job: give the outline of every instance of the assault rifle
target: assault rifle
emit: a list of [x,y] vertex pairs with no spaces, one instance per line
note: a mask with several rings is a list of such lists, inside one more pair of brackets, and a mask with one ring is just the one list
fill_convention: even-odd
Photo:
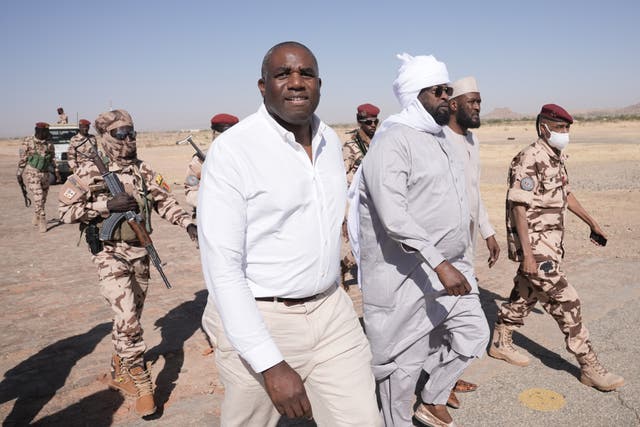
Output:
[[[132,211],[112,213],[104,222],[99,236],[102,241],[112,240],[115,229],[123,220],[126,220],[140,242],[146,250],[153,264],[158,271],[168,289],[172,287],[163,271],[160,258],[146,229],[144,219],[140,214]],[[115,173],[110,172],[95,147],[93,147],[94,153],[92,160],[97,167],[103,178],[112,196],[125,192],[122,184]]]
[[25,207],[29,207],[31,204],[31,200],[29,199],[22,175],[17,175],[17,179],[18,183],[21,188],[22,194],[24,199]]
[[191,135],[189,135],[189,136],[182,140],[176,142],[176,145],[181,145],[186,143],[190,143],[195,150],[197,155],[199,159],[203,162],[205,161],[205,155],[202,151],[193,140]]

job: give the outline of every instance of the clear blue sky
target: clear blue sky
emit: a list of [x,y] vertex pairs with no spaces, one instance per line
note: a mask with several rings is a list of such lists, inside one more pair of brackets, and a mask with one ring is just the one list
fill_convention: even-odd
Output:
[[519,113],[535,113],[543,103],[555,102],[570,110],[622,107],[640,102],[640,0],[615,1],[431,1],[425,0],[385,2],[365,1],[277,2],[213,1],[46,1],[4,0],[0,9],[0,137],[31,134],[35,121],[56,121],[56,107],[63,106],[70,118],[93,118],[110,107],[129,109],[139,130],[162,130],[207,127],[210,116],[223,111],[242,117],[255,112],[261,101],[256,85],[263,55],[273,44],[287,40],[298,40],[311,48],[318,58],[323,85],[318,114],[328,123],[354,122],[355,106],[366,101],[381,106],[383,118],[399,110],[390,88],[399,64],[395,53],[432,54],[447,64],[451,79],[475,75],[482,91],[484,114],[497,107],[508,107]]

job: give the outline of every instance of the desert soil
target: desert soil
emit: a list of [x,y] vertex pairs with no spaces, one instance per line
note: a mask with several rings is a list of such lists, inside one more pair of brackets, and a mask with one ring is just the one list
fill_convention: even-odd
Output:
[[[50,231],[41,235],[31,224],[32,210],[24,207],[15,176],[19,140],[1,140],[0,145],[0,210],[2,217],[0,236],[0,296],[4,310],[0,319],[0,372],[4,373],[0,389],[0,419],[20,425],[136,425],[142,423],[133,411],[133,401],[107,389],[100,377],[107,372],[112,348],[110,337],[110,312],[99,293],[96,270],[76,225],[57,225],[57,194],[61,185],[51,187],[47,204]],[[578,123],[572,129],[568,168],[573,192],[607,232],[610,243],[603,249],[589,243],[587,226],[571,215],[567,225],[565,270],[582,297],[586,324],[606,325],[608,316],[630,303],[637,305],[640,295],[640,122]],[[158,425],[218,425],[223,388],[217,378],[213,355],[200,328],[200,318],[207,296],[200,268],[199,253],[185,231],[155,217],[153,238],[174,289],[165,289],[157,273],[153,271],[143,318],[148,357],[152,362],[160,413],[151,422]],[[481,142],[482,194],[503,251],[496,267],[486,268],[487,250],[481,243],[477,249],[476,262],[485,310],[492,326],[497,305],[508,296],[516,265],[506,259],[504,204],[507,168],[512,157],[535,138],[533,123],[484,126],[476,131]],[[186,136],[185,132],[140,133],[138,154],[166,177],[180,203],[185,204],[182,186],[186,165],[194,151],[188,146],[175,146],[173,142]],[[553,349],[552,356],[575,365],[575,360],[564,350],[560,331],[538,305],[516,342],[541,359]],[[601,356],[606,365],[625,376],[631,385],[640,378],[636,361],[637,328],[628,328],[636,338],[626,341],[604,331],[597,338],[596,348],[606,350]],[[519,374],[504,363],[485,357],[465,372],[465,379],[489,384],[504,375],[517,386]],[[487,419],[479,418],[471,402],[454,414],[467,425],[492,425]],[[637,425],[640,403],[637,397],[620,410],[624,425]],[[601,426],[597,404],[584,404],[580,411]],[[573,369],[562,371],[560,381],[579,388]],[[357,310],[361,311],[360,293],[354,285],[349,290]],[[194,135],[204,148],[211,135],[206,131]],[[640,315],[636,310],[628,324],[639,324]],[[554,375],[554,371],[542,366],[539,376]],[[515,400],[522,387],[515,387],[511,395]],[[544,425],[530,420],[521,425]]]

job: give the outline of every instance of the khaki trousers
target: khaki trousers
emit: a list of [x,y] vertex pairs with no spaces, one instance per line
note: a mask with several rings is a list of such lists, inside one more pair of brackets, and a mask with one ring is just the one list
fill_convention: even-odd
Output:
[[[302,377],[312,408],[314,418],[319,427],[362,426],[381,426],[382,422],[376,403],[374,378],[370,368],[371,352],[350,299],[341,288],[332,291],[329,295],[310,302],[288,307],[278,302],[256,302],[271,335],[289,365]],[[262,375],[254,372],[232,347],[227,338],[217,311],[208,310],[206,322],[217,339],[216,360],[221,380],[225,388],[225,396],[222,406],[221,423],[222,427],[275,426],[280,417],[264,388]]]

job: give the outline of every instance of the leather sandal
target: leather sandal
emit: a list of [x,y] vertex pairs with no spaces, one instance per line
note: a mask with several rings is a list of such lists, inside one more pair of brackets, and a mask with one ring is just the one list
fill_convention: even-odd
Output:
[[461,392],[463,393],[468,392],[472,392],[476,390],[477,390],[478,386],[479,385],[471,383],[460,379],[456,383],[453,390],[455,392]]
[[460,402],[454,392],[452,390],[446,404],[450,407],[454,409],[459,409],[460,407]]

